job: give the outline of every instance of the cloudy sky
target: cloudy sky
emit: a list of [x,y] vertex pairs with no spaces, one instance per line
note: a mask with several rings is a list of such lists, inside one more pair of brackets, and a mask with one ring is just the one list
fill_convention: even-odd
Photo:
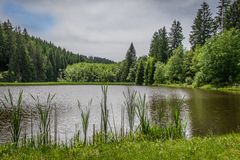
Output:
[[[182,24],[185,37],[184,44],[188,49],[189,45],[188,41],[192,23],[198,9],[203,0],[0,0],[0,20],[2,21],[8,19],[15,25],[19,25],[26,28],[30,34],[52,42],[57,45],[65,48],[76,53],[85,54],[83,55],[105,57],[117,61],[122,60],[125,56],[127,50],[131,42],[134,43],[138,56],[144,55],[148,54],[150,44],[153,33],[160,28],[165,26],[169,29],[174,19],[179,20]],[[218,0],[206,0],[209,4],[213,12],[215,13]]]

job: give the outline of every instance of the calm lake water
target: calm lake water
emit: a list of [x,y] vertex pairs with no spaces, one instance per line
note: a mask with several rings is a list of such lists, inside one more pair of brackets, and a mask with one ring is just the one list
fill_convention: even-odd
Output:
[[[180,99],[185,98],[185,103],[181,115],[187,125],[186,128],[186,133],[188,137],[197,136],[215,135],[228,133],[239,130],[240,124],[240,94],[226,93],[196,89],[185,89],[161,87],[151,87],[129,86],[130,90],[135,90],[143,95],[146,94],[148,102],[151,104],[150,111],[150,118],[154,124],[156,120],[154,117],[155,114],[156,102],[160,102],[164,96],[173,96]],[[30,95],[39,96],[41,101],[45,103],[48,93],[56,94],[54,101],[58,108],[57,116],[58,118],[58,135],[60,140],[63,140],[72,138],[77,129],[81,128],[80,125],[80,112],[76,101],[79,100],[83,106],[88,104],[88,103],[92,98],[92,104],[90,107],[90,121],[88,133],[90,136],[92,133],[93,124],[95,124],[97,129],[99,129],[100,123],[100,103],[102,95],[101,86],[89,85],[85,85],[73,86],[68,85],[64,86],[22,86],[0,87],[0,97],[7,93],[9,88],[16,98],[20,90],[24,90],[24,103],[29,107],[34,105],[33,101]],[[113,126],[113,115],[117,129],[119,129],[121,124],[121,110],[124,108],[123,103],[124,99],[123,92],[127,92],[128,86],[109,86],[108,95],[108,101],[110,112],[110,122]],[[0,115],[0,144],[9,141],[10,137],[9,125],[7,122],[7,117],[3,111]],[[30,126],[29,109],[26,109],[26,114],[23,125],[23,132],[29,135],[30,133]],[[38,124],[34,123],[34,132],[37,133]],[[127,119],[125,119],[125,124],[127,128]]]

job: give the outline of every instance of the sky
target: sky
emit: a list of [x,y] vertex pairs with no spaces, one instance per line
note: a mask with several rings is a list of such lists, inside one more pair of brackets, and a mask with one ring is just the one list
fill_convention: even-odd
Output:
[[[148,55],[149,49],[153,33],[165,25],[169,32],[173,20],[179,20],[182,25],[185,38],[183,43],[186,48],[190,48],[189,39],[189,35],[194,18],[203,0],[0,0],[0,20],[3,21],[9,19],[15,26],[18,25],[28,30],[29,34],[54,43],[55,45],[63,47],[75,53],[90,56],[95,56],[107,58],[116,61],[121,61],[125,55],[132,41],[136,50],[137,56]],[[214,15],[217,11],[218,0],[205,0],[209,5]]]

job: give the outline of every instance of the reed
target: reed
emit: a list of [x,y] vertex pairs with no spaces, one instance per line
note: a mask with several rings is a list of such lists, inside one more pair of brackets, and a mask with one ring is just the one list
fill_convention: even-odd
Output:
[[150,126],[150,122],[148,118],[148,103],[146,101],[146,94],[143,95],[143,98],[139,93],[139,96],[137,98],[136,112],[140,122],[140,129],[143,134],[147,134],[149,132]]
[[128,120],[130,131],[130,133],[132,133],[134,128],[135,117],[136,109],[136,98],[137,92],[135,91],[131,92],[129,88],[128,87],[127,93],[123,92],[124,98],[125,99],[124,104],[127,109]]
[[39,122],[39,133],[39,145],[45,145],[49,144],[51,140],[50,139],[50,135],[49,137],[50,131],[50,116],[53,106],[52,102],[55,96],[56,95],[52,95],[49,93],[48,95],[46,104],[41,104],[40,101],[39,97],[34,97],[32,94],[31,96],[34,101],[35,101],[35,105],[37,109],[37,111]]
[[81,119],[82,127],[84,138],[84,143],[86,146],[87,142],[87,132],[89,124],[90,109],[89,109],[92,103],[92,100],[90,100],[88,104],[89,105],[84,108],[82,106],[79,100],[78,102],[78,106],[80,110],[81,114]]
[[101,132],[103,135],[105,144],[107,141],[108,136],[108,131],[109,115],[109,110],[107,106],[107,98],[108,86],[101,86],[103,96],[101,102]]
[[11,138],[13,143],[17,146],[18,146],[19,141],[22,128],[23,114],[23,107],[22,103],[23,95],[23,91],[21,90],[18,95],[18,99],[17,99],[16,103],[14,103],[14,99],[12,94],[10,90],[8,90],[8,95],[4,94],[4,98],[0,100],[4,108],[5,106],[5,109],[10,111],[10,124]]

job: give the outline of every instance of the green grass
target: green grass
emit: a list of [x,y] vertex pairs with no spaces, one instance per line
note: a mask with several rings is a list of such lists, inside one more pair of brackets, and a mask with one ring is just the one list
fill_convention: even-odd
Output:
[[218,87],[211,85],[206,85],[199,87],[195,87],[191,85],[183,84],[158,84],[160,85],[155,85],[153,86],[164,87],[180,88],[198,88],[208,90],[212,90],[224,92],[239,93],[240,93],[240,87],[239,85],[235,86],[230,86]]
[[217,159],[229,159],[233,160],[236,159],[240,159],[240,134],[230,134],[224,136],[201,138],[193,138],[189,140],[170,140],[165,142],[157,141],[136,141],[124,140],[118,143],[103,144],[99,145],[91,146],[76,146],[71,148],[63,147],[51,147],[37,148],[25,147],[17,148],[13,146],[9,145],[4,145],[0,146],[0,160],[16,159],[14,160],[23,159],[102,159],[106,160],[111,159],[125,159],[129,160],[138,159],[138,160],[145,159],[167,159],[171,160],[186,159],[210,159],[208,160]]
[[124,82],[0,82],[0,86],[37,86],[54,85],[134,85],[134,83]]

